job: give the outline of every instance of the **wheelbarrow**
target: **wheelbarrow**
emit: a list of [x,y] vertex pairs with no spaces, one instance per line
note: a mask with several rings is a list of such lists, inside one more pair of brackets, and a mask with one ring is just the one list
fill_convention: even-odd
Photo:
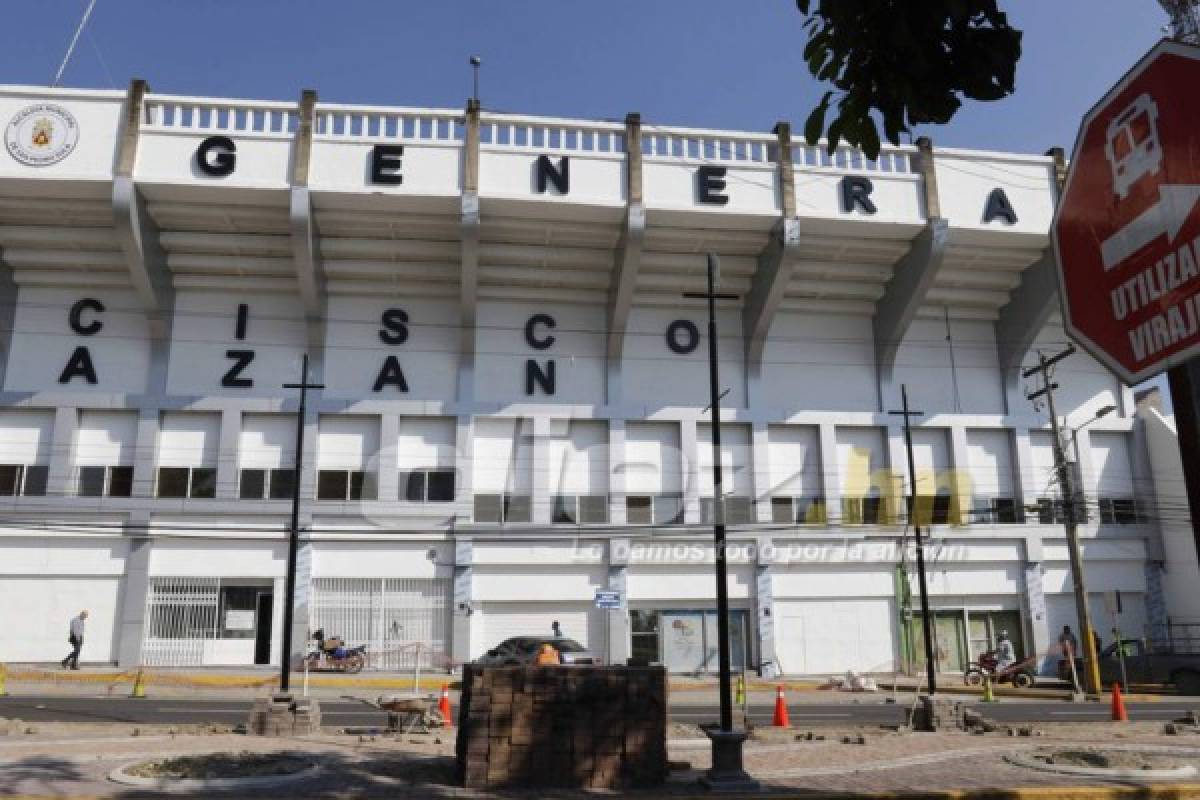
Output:
[[402,696],[380,696],[373,705],[388,713],[387,731],[405,734],[421,733],[426,735],[433,729],[445,727],[446,721],[436,706],[438,698],[432,695],[422,696],[406,695]]

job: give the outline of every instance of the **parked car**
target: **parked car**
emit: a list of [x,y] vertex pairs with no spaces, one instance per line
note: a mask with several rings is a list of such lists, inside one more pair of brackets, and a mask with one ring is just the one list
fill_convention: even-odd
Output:
[[559,651],[562,663],[566,665],[597,665],[601,663],[600,659],[573,639],[537,636],[522,636],[506,639],[473,662],[485,666],[508,666],[531,665],[544,644],[549,643]]
[[[1129,684],[1172,684],[1179,695],[1200,695],[1200,654],[1185,654],[1148,650],[1141,639],[1123,639],[1121,643],[1123,647],[1126,678]],[[1114,642],[1103,648],[1099,655],[1099,666],[1101,681],[1107,689],[1114,683],[1122,682],[1121,659],[1117,651],[1118,644]],[[1070,681],[1069,666],[1064,658],[1058,665],[1058,678]],[[1076,669],[1082,681],[1084,675],[1082,658],[1076,658]]]

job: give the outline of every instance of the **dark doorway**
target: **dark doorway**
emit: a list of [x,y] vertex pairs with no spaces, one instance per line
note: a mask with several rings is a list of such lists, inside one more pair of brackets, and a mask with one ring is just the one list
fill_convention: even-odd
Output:
[[270,656],[272,637],[272,594],[268,592],[262,592],[257,595],[256,614],[256,628],[255,657],[254,662],[257,666],[270,664]]

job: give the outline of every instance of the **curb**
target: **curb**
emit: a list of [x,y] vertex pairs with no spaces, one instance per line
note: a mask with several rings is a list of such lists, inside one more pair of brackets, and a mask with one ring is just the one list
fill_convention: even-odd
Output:
[[306,768],[297,772],[279,775],[257,776],[239,778],[189,779],[148,778],[128,774],[125,770],[146,762],[142,761],[134,761],[113,769],[107,776],[109,780],[119,784],[169,792],[189,790],[214,791],[233,789],[270,788],[294,783],[315,777],[320,771],[319,763],[313,762]]
[[[831,800],[1160,800],[1183,800],[1200,797],[1200,783],[1159,783],[1131,786],[1060,786],[1034,787],[1004,787],[918,791],[882,791],[860,792],[811,790],[793,791],[779,791],[765,790],[760,793],[735,793],[719,795],[725,800]],[[713,794],[663,794],[671,800],[712,800]]]
[[[262,688],[276,683],[279,677],[275,674],[267,678],[251,677],[244,675],[216,675],[189,673],[154,672],[148,670],[143,673],[145,685],[149,688],[156,686],[178,686],[200,688]],[[70,672],[62,673],[50,670],[10,670],[7,677],[10,682],[66,684],[99,684],[109,686],[133,682],[136,672]],[[414,689],[413,679],[395,678],[349,677],[309,674],[309,687],[347,688]],[[417,689],[439,690],[447,680],[440,678],[421,678],[416,685]],[[451,681],[452,688],[459,682]]]
[[1024,754],[1008,754],[1003,757],[1008,762],[1021,767],[1059,774],[1122,780],[1177,780],[1197,777],[1197,768],[1189,765],[1174,768],[1141,770],[1128,768],[1105,768],[1050,764],[1035,758],[1028,757]]

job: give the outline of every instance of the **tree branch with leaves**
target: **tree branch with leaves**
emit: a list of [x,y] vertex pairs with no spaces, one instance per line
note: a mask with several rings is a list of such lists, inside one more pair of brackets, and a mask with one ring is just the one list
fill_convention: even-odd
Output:
[[[947,123],[962,105],[962,98],[992,102],[1013,93],[1016,64],[1020,57],[1022,32],[1012,28],[995,0],[795,0],[809,38],[802,54],[813,77],[834,87],[825,93],[806,121],[804,132],[808,145],[816,145],[824,134],[831,153],[841,140],[861,148],[871,159],[878,156],[881,141],[875,117],[882,121],[884,137],[894,145],[916,125]],[[826,118],[836,100],[836,114],[826,127]]]

